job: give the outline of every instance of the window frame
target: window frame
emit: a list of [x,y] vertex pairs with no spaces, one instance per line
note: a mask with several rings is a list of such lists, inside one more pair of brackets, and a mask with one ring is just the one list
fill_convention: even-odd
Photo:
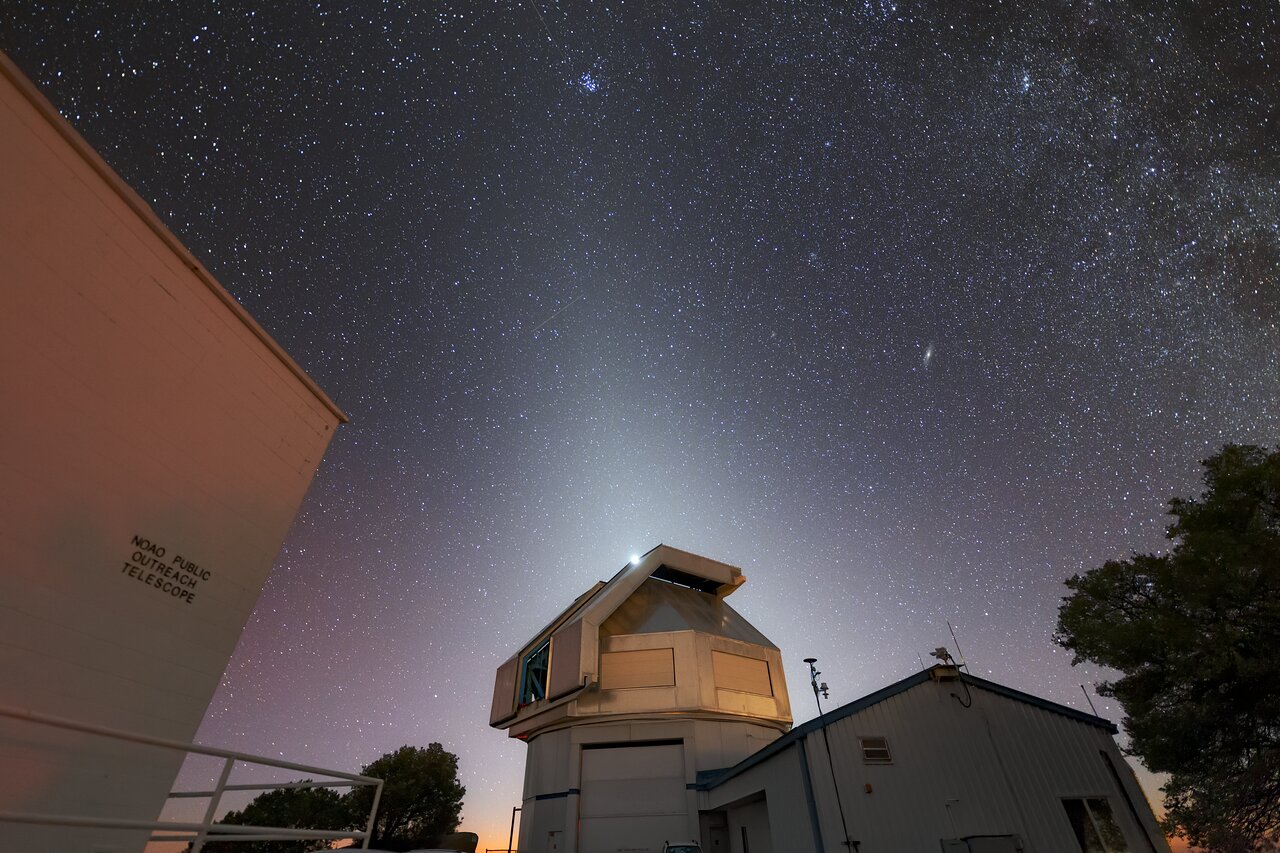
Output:
[[[1063,813],[1071,826],[1073,834],[1082,851],[1086,850],[1085,841],[1076,834],[1075,826],[1072,822],[1068,803],[1079,803],[1084,815],[1088,819],[1096,840],[1105,853],[1131,853],[1132,849],[1123,827],[1117,817],[1109,796],[1103,794],[1081,795],[1059,797],[1063,807]],[[1105,804],[1106,810],[1105,817],[1109,823],[1109,827],[1104,827],[1100,822],[1100,811],[1091,804],[1098,802]],[[1115,847],[1113,833],[1123,842],[1124,847]]]
[[[889,765],[894,763],[893,751],[890,746],[887,737],[882,735],[857,735],[863,764]],[[868,749],[884,753],[884,758],[872,757],[868,755]],[[868,746],[868,741],[878,741],[884,746]]]
[[[517,682],[517,707],[524,707],[546,699],[548,690],[551,660],[550,643],[552,639],[548,636],[539,642],[534,644],[528,652],[521,657],[520,676]],[[542,667],[542,677],[537,686],[538,690],[528,689],[535,685],[529,681],[531,675],[529,666],[539,658],[544,658],[545,662]]]

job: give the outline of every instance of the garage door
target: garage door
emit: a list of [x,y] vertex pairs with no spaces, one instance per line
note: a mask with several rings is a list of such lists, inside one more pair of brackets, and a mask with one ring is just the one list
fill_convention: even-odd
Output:
[[683,751],[681,743],[583,749],[580,797],[579,852],[587,853],[660,853],[665,840],[688,840],[690,834],[685,783]]

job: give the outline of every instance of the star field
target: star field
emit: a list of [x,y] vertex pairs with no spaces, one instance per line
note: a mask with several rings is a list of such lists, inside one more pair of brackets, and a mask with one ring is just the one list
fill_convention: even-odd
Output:
[[574,597],[659,541],[740,566],[751,581],[731,602],[783,650],[798,719],[811,716],[801,658],[815,654],[839,704],[908,674],[955,629],[973,672],[1080,708],[1095,670],[1073,670],[1051,639],[1063,578],[1134,550],[1161,548],[1166,499],[1198,490],[1198,462],[1226,442],[1280,442],[1280,12],[1270,3],[780,3],[740,10],[709,3],[279,3],[260,8],[223,2],[59,4],[14,0],[0,9],[0,46],[351,417],[335,438],[200,732],[202,742],[350,770],[404,743],[439,741],[462,757],[465,823],[497,847],[522,785],[524,747],[486,726],[494,668]]

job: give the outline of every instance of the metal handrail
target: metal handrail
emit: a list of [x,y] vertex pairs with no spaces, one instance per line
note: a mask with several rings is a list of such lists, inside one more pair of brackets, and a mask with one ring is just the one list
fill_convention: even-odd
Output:
[[[0,822],[93,828],[151,830],[152,841],[192,841],[191,853],[200,853],[207,840],[351,840],[361,842],[360,849],[367,849],[383,788],[383,781],[376,778],[254,755],[130,732],[19,708],[0,706],[0,716],[32,723],[193,754],[205,755],[225,759],[217,784],[212,791],[178,791],[169,793],[168,798],[209,798],[210,802],[200,823],[187,823],[168,821],[145,821],[115,818],[6,812],[0,812]],[[222,824],[214,822],[223,793],[234,791],[375,786],[371,809],[364,831],[342,831]],[[333,777],[334,781],[251,784],[228,785],[232,768],[238,762]]]
[[[325,781],[315,782],[302,781],[287,783],[244,784],[225,785],[222,791],[245,791],[307,788],[350,787],[356,783],[343,781]],[[173,791],[167,797],[172,798],[198,798],[212,796],[215,791]]]

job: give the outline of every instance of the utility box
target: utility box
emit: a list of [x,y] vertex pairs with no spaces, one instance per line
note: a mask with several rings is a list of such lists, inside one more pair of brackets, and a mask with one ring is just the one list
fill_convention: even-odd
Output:
[[[0,574],[0,705],[181,742],[193,738],[330,440],[344,416],[316,385],[219,285],[6,57],[0,54],[0,402],[0,537],[6,562]],[[0,717],[0,812],[156,820],[180,766],[183,754]],[[140,850],[148,832],[50,827],[0,822],[4,850]]]

